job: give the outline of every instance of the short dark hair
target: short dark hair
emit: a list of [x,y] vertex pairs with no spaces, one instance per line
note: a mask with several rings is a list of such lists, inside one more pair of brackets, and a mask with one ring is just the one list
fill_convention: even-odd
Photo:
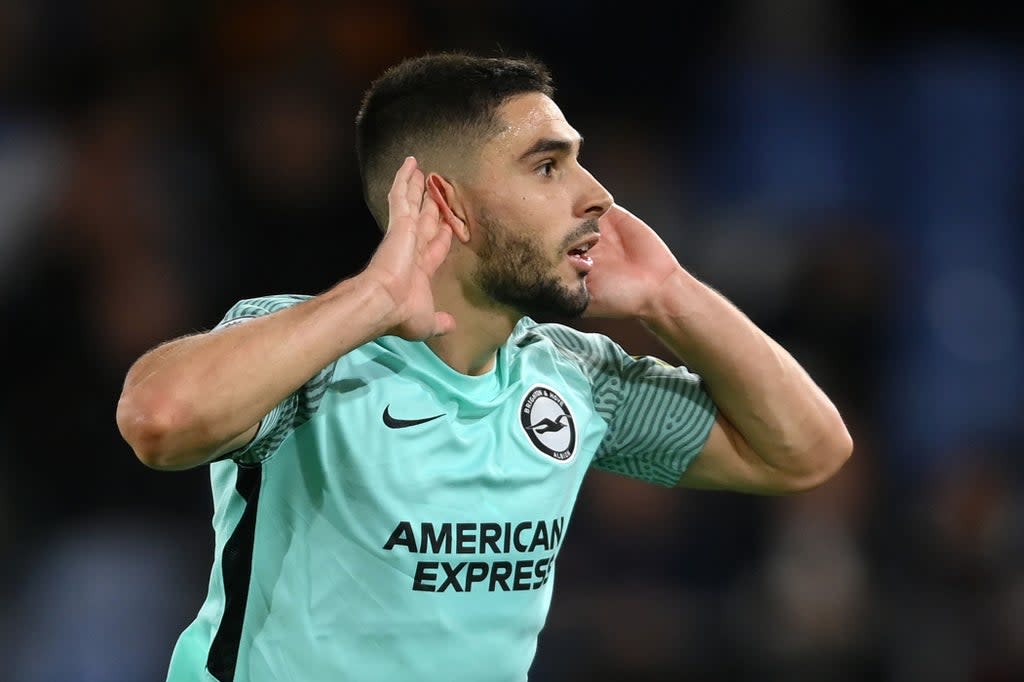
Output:
[[554,91],[553,80],[547,67],[534,57],[482,56],[459,52],[439,52],[406,59],[388,69],[371,84],[364,94],[356,119],[356,150],[365,201],[383,231],[388,221],[386,197],[395,173],[406,156],[413,155],[422,163],[443,158],[472,159],[479,143],[501,130],[495,111],[512,96],[537,92],[551,97]]

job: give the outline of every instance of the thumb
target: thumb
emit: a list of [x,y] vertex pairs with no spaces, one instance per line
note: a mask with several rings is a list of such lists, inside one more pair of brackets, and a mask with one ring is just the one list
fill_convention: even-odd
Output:
[[456,324],[454,316],[446,312],[434,312],[434,330],[432,337],[442,336],[455,330]]

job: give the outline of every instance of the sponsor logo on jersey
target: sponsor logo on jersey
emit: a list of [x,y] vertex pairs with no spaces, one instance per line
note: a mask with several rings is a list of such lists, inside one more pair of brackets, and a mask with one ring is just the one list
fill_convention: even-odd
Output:
[[424,418],[410,419],[400,419],[391,415],[389,409],[391,405],[387,405],[382,416],[383,421],[386,426],[393,429],[399,429],[414,426],[432,421],[445,415],[445,413]]
[[511,592],[537,590],[546,585],[553,575],[555,562],[565,530],[565,517],[558,517],[553,519],[527,520],[516,522],[427,522],[399,521],[383,546],[385,551],[425,556],[423,560],[418,559],[411,580],[411,590],[419,592]]
[[576,425],[571,411],[565,401],[555,390],[543,385],[535,385],[525,395],[519,409],[520,423],[531,444],[542,453],[559,461],[566,461],[572,458],[576,450],[577,440]]

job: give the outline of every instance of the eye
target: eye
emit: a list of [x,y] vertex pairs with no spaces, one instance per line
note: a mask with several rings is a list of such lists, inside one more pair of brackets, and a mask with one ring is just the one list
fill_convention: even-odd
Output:
[[556,161],[552,159],[546,160],[537,167],[536,172],[540,173],[542,176],[549,177],[554,173]]

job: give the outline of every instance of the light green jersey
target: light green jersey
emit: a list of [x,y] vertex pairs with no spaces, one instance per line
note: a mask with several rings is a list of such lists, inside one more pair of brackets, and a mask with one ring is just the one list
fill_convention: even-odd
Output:
[[[319,372],[264,419],[252,443],[210,467],[214,504],[215,554],[208,595],[197,616],[178,639],[170,666],[168,681],[299,682],[521,682],[526,679],[551,600],[557,558],[581,484],[591,466],[667,486],[674,485],[705,442],[714,419],[714,407],[697,375],[651,357],[634,358],[607,337],[523,318],[498,354],[495,368],[483,376],[467,376],[450,369],[425,344],[387,336],[358,347]],[[276,296],[241,301],[229,311],[221,326],[300,303],[306,296]]]

